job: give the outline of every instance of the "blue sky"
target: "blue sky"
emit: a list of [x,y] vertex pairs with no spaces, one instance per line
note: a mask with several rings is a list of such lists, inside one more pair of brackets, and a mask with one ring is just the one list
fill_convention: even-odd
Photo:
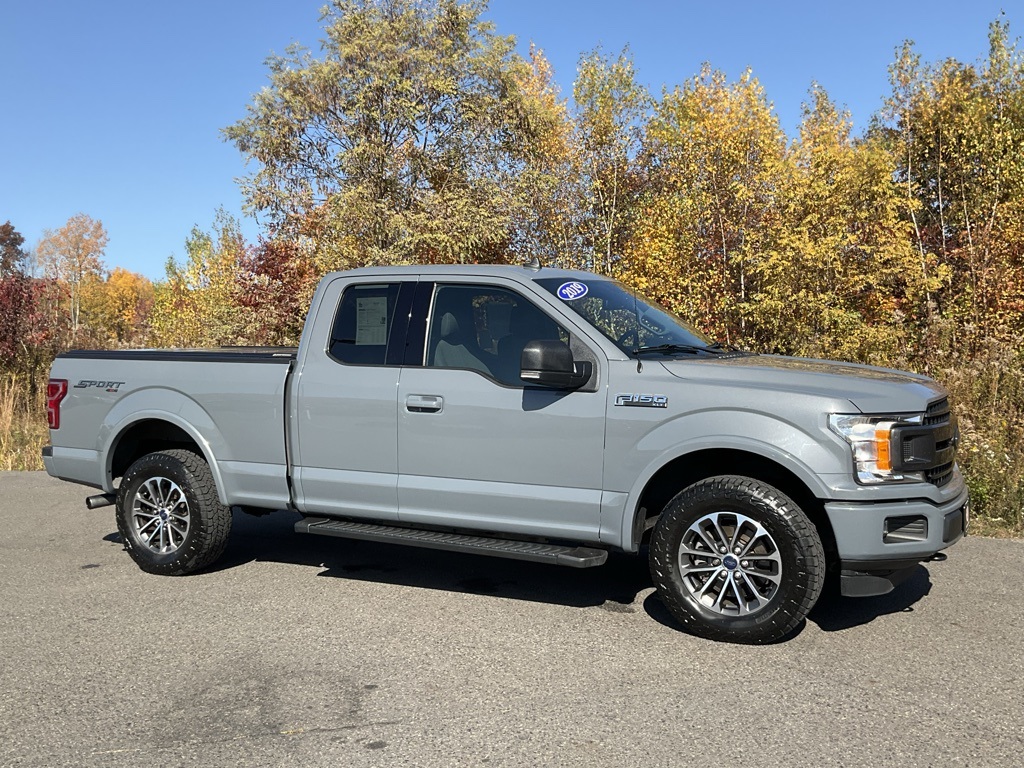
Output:
[[[246,172],[240,153],[221,140],[219,130],[242,117],[251,96],[267,83],[266,56],[296,41],[315,49],[322,36],[317,22],[323,0],[180,0],[170,4],[118,0],[6,0],[0,15],[0,150],[0,223],[9,219],[33,246],[46,228],[57,228],[79,210],[103,221],[111,238],[104,260],[109,268],[119,265],[158,280],[168,256],[184,257],[184,242],[194,224],[209,229],[218,205],[240,216],[243,202],[234,179]],[[815,80],[851,112],[860,131],[888,93],[887,70],[897,45],[910,37],[926,62],[952,57],[971,62],[986,54],[988,25],[1005,9],[1014,38],[1024,33],[1024,5],[1017,0],[932,0],[925,2],[718,2],[679,0],[492,0],[486,17],[495,22],[499,33],[515,35],[525,55],[532,40],[546,52],[565,95],[570,95],[579,54],[600,45],[610,53],[630,44],[640,80],[657,93],[696,74],[705,60],[734,79],[748,65],[761,81],[787,132],[793,136],[810,83]],[[251,240],[260,231],[257,222],[248,219],[242,228]]]

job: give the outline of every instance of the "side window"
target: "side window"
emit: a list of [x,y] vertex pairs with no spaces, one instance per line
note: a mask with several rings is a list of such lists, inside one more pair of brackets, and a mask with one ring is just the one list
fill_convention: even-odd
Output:
[[401,285],[400,283],[353,285],[345,289],[337,310],[327,351],[329,356],[339,362],[351,365],[384,365],[388,363],[387,351]]
[[512,291],[491,286],[473,285],[439,285],[435,291],[428,343],[427,366],[476,370],[506,385],[524,386],[519,377],[522,349],[530,341],[542,338],[569,342],[569,334],[530,301]]

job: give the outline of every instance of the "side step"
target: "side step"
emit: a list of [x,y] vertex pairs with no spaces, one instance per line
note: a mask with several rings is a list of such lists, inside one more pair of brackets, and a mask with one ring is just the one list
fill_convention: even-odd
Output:
[[584,547],[573,547],[526,541],[486,537],[333,519],[308,517],[295,523],[295,532],[389,543],[547,563],[579,568],[599,566],[606,562],[608,555],[606,550]]

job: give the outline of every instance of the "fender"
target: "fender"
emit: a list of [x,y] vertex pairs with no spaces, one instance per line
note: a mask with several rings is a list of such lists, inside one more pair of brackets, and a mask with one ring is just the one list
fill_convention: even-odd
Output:
[[195,401],[176,390],[158,387],[151,387],[133,391],[118,401],[107,414],[98,431],[97,444],[101,464],[104,468],[104,490],[113,493],[112,462],[115,449],[122,436],[134,425],[147,420],[163,421],[174,425],[189,435],[198,446],[210,467],[221,504],[228,504],[222,475],[217,456],[224,456],[228,448],[226,442],[210,415]]
[[[717,410],[691,413],[663,424],[641,438],[634,449],[646,462],[630,487],[624,508],[616,526],[623,550],[634,552],[640,547],[634,532],[634,516],[643,492],[656,473],[672,461],[703,450],[718,449],[742,451],[772,461],[790,471],[818,498],[827,498],[831,495],[826,483],[827,475],[844,472],[846,457],[820,435],[811,435],[792,424],[766,415],[743,411],[726,411]],[[730,468],[722,466],[722,474],[730,474]],[[609,526],[601,529],[613,533],[610,519]]]

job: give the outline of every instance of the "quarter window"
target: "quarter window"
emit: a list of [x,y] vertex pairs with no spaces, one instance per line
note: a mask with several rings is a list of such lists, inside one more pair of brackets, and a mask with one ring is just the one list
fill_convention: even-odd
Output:
[[356,285],[346,288],[340,301],[334,322],[328,350],[329,356],[342,363],[353,365],[386,365],[388,342],[391,334],[401,283]]

